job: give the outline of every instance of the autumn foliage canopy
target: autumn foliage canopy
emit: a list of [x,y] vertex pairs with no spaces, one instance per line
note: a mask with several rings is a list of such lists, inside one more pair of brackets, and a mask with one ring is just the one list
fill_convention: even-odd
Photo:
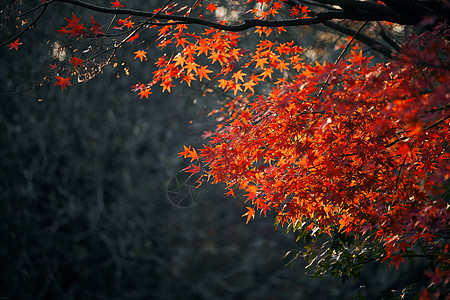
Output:
[[[316,268],[333,269],[336,252],[352,251],[347,264],[357,264],[371,258],[397,265],[410,255],[425,255],[433,261],[435,285],[447,285],[449,280],[449,235],[450,213],[448,200],[450,120],[450,29],[448,23],[449,5],[444,1],[318,1],[256,0],[242,1],[243,14],[235,19],[220,18],[221,1],[171,1],[153,11],[129,9],[126,1],[114,1],[102,7],[76,0],[56,0],[39,3],[43,12],[49,6],[63,2],[89,10],[94,14],[84,21],[74,13],[62,20],[55,32],[61,39],[91,43],[95,51],[78,51],[66,65],[52,65],[53,76],[49,80],[64,91],[77,79],[83,81],[97,75],[106,65],[114,63],[116,52],[125,44],[133,50],[126,55],[153,70],[152,80],[132,86],[137,99],[150,99],[155,88],[170,93],[181,84],[190,87],[199,82],[209,83],[217,93],[224,95],[221,107],[210,113],[218,120],[217,128],[205,133],[205,145],[199,148],[186,147],[179,155],[192,160],[186,171],[200,177],[199,182],[225,183],[228,196],[242,189],[247,204],[246,221],[270,212],[275,214],[277,223],[315,241],[321,236],[352,238],[353,249],[308,248],[307,252]],[[306,50],[288,33],[314,24],[323,24],[348,36],[334,51],[342,55],[330,61],[312,61],[306,58]],[[147,31],[155,31],[158,37],[152,44],[162,55],[150,66],[147,62],[153,49],[141,40]],[[7,44],[13,53],[26,45],[26,37],[14,35]],[[401,27],[411,28],[409,36],[400,42],[386,34]],[[112,15],[110,23],[99,23],[95,14]],[[111,40],[109,52],[105,52],[105,45],[95,44],[100,39]],[[329,260],[317,260],[319,251]],[[103,61],[97,60],[100,52],[105,53]],[[377,53],[377,60],[366,53]],[[424,290],[422,297],[433,296]],[[401,10],[406,2],[409,10]],[[250,34],[254,42],[247,41]]]

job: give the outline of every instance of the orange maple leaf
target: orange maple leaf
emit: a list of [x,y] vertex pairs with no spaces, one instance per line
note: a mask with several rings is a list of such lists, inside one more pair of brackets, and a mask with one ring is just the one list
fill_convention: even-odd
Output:
[[245,91],[248,89],[250,89],[253,93],[254,91],[253,85],[254,87],[257,83],[256,84],[253,80],[249,80],[251,81],[246,82],[243,84],[244,88],[244,92]]
[[55,86],[60,85],[61,87],[61,91],[63,91],[66,87],[67,86],[71,86],[70,81],[70,77],[64,78],[65,77],[56,76],[54,77],[58,80],[57,81],[54,85]]
[[232,86],[234,93],[235,96],[237,92],[238,91],[242,91],[241,84],[236,84],[238,83],[234,84],[233,82],[233,88]]
[[234,49],[230,49],[229,53],[227,53],[231,56],[229,57],[233,57],[237,62],[239,59],[239,58],[242,54],[240,50],[242,49],[238,48],[232,48]]
[[303,8],[300,4],[299,7],[300,8],[302,13],[303,13],[306,17],[309,11],[310,12],[310,10],[308,8],[308,6],[303,6]]
[[268,62],[267,58],[259,58],[257,61],[255,68],[257,68],[258,66],[262,67],[260,68],[263,69],[265,64],[269,63]]
[[226,196],[230,196],[231,194],[235,199],[235,195],[233,189],[229,188],[228,187],[228,192],[225,193]]
[[179,153],[178,152],[179,156],[183,156],[184,158],[188,157],[186,156],[189,155],[191,146],[187,147],[183,145],[184,149],[184,151]]
[[196,48],[197,52],[197,56],[201,55],[203,52],[206,56],[208,55],[208,51],[209,49],[207,43],[206,45],[206,40],[202,38],[199,39],[199,44]]
[[193,61],[188,61],[186,64],[185,68],[186,68],[188,73],[192,71],[197,72],[197,67],[200,65],[198,64]]
[[189,73],[185,75],[181,75],[182,77],[182,81],[180,82],[186,82],[190,88],[191,82],[192,80],[196,80],[193,74],[191,73]]
[[224,54],[219,51],[213,51],[209,57],[208,58],[212,59],[212,63],[215,63],[217,61],[221,62],[220,58],[222,57],[220,56],[224,56],[222,55]]
[[163,93],[166,89],[170,94],[171,90],[171,87],[175,86],[172,83],[172,79],[170,77],[166,77],[166,79],[159,85],[163,87]]
[[268,76],[271,78],[272,78],[272,74],[273,72],[272,68],[265,68],[263,73],[260,75],[264,76],[262,77],[263,79]]
[[188,43],[187,39],[183,37],[184,38],[181,38],[177,39],[176,46],[177,48],[180,44],[184,49],[186,43]]
[[135,23],[128,19],[127,19],[125,23],[124,24],[128,29],[131,28],[133,28]]
[[148,99],[148,95],[152,93],[151,92],[150,89],[144,89],[140,91],[139,96],[140,94],[140,99],[142,99],[144,97]]
[[183,55],[179,54],[173,59],[175,62],[175,66],[181,65],[179,66],[183,67],[186,62],[185,57]]
[[207,80],[211,80],[207,74],[210,73],[212,73],[212,71],[207,69],[207,66],[201,66],[201,67],[197,69],[197,74],[200,78],[200,82],[204,76]]
[[171,27],[172,26],[163,26],[163,27],[159,29],[159,35],[162,37],[166,35],[167,35],[167,34],[169,31]]
[[246,225],[253,217],[253,220],[255,216],[255,212],[253,208],[251,207],[246,207],[248,211],[244,214],[243,213],[242,217],[247,216]]
[[281,71],[285,70],[289,70],[289,68],[288,68],[286,63],[284,62],[286,61],[280,60],[278,63],[277,67],[275,67]]
[[257,83],[262,80],[257,76],[259,75],[251,74],[250,76],[250,80],[255,82],[256,83]]
[[216,5],[211,2],[210,2],[206,9],[212,11],[210,12],[215,12],[213,11],[217,10],[217,5]]
[[349,232],[350,230],[349,228],[345,229],[345,228],[349,226],[349,225],[352,221],[352,218],[351,218],[346,215],[342,215],[339,220],[338,222],[339,224],[339,231],[340,233],[343,229],[345,233],[346,232]]
[[194,160],[198,160],[199,158],[197,153],[195,149],[193,148],[191,152],[190,150],[188,154],[189,155],[185,156],[191,158],[191,163]]
[[135,58],[133,59],[139,58],[142,63],[143,59],[146,59],[146,56],[147,52],[142,50],[139,50],[133,53],[136,54]]
[[247,75],[244,72],[243,74],[241,70],[240,70],[236,72],[232,75],[232,78],[234,78],[236,83],[240,80],[243,82],[244,82],[243,76]]
[[16,51],[18,50],[18,46],[22,44],[23,43],[19,43],[19,39],[18,39],[12,43],[8,45],[12,51],[12,49],[15,49]]

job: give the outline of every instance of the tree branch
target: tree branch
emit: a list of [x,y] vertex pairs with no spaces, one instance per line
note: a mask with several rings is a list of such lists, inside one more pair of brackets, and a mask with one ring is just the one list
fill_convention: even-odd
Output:
[[383,3],[387,6],[396,11],[400,13],[405,14],[407,11],[409,16],[416,18],[416,22],[420,22],[424,16],[425,15],[429,14],[433,15],[435,13],[434,12],[426,7],[419,4],[415,1],[407,0],[382,0]]
[[[358,35],[368,22],[364,22],[360,27],[357,32],[353,35],[351,39],[347,44],[334,63],[334,69],[350,46],[353,41],[354,41],[356,36]],[[324,89],[328,83],[332,73],[330,72],[327,77],[325,81],[320,89],[318,93],[318,97],[321,95]]]
[[[425,132],[429,130],[442,124],[446,119],[450,118],[450,116],[449,116],[442,118],[434,123],[430,125],[423,129],[423,132]],[[410,137],[402,137],[395,140],[387,145],[386,148],[388,148],[401,141],[408,139]]]
[[324,21],[323,24],[324,25],[330,28],[343,33],[349,36],[355,36],[355,39],[365,44],[375,51],[376,51],[388,58],[392,58],[392,51],[388,48],[373,38],[361,33],[354,35],[357,33],[353,29],[343,26],[335,22],[331,21]]
[[[355,13],[343,11],[334,11],[320,12],[311,18],[299,19],[277,20],[266,20],[254,19],[246,20],[239,24],[231,24],[229,25],[217,22],[196,18],[177,15],[158,14],[146,11],[123,8],[109,8],[96,5],[77,0],[55,0],[49,3],[67,3],[85,8],[90,10],[108,14],[121,15],[130,15],[183,22],[187,24],[197,24],[227,31],[243,31],[247,29],[259,26],[270,27],[276,27],[320,24],[333,19],[342,19],[364,21],[387,21],[402,24],[409,24],[407,19],[382,5],[367,4],[354,1],[357,5],[357,8],[362,7],[366,8],[364,12],[359,11]],[[339,3],[345,0],[330,1]]]
[[435,108],[425,111],[425,113],[430,113],[434,112],[439,111],[450,109],[450,104],[447,105]]
[[384,28],[380,22],[378,22],[378,26],[380,27],[380,34],[381,38],[394,48],[394,49],[398,51],[402,48],[401,47],[394,39],[389,36]]
[[382,15],[389,16],[395,19],[402,20],[402,19],[406,22],[410,22],[410,18],[387,6],[365,1],[345,0],[315,0],[318,2],[331,5],[335,5],[339,6],[345,10],[360,10],[372,12]]
[[47,7],[47,5],[46,3],[43,7],[43,8],[37,17],[26,27],[20,32],[9,39],[0,45],[0,47],[2,47],[10,43],[21,36],[28,30],[35,25],[40,18],[41,18],[45,11]]
[[[353,37],[357,40],[365,44],[375,51],[376,51],[388,58],[392,58],[392,51],[384,45],[380,43],[375,39],[368,36],[360,32],[356,36],[356,31],[348,27],[339,24],[330,20],[322,22],[323,25],[337,31],[345,34],[349,36]],[[298,2],[307,2],[305,1],[300,1],[296,2],[292,0],[288,0],[286,3],[292,6],[298,5]],[[318,14],[310,9],[310,14],[314,16]]]

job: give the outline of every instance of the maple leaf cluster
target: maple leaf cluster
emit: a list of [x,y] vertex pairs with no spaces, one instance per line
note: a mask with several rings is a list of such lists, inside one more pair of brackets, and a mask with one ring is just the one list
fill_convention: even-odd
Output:
[[80,24],[80,18],[77,18],[72,12],[72,19],[65,18],[65,20],[69,23],[66,27],[61,27],[61,29],[57,30],[61,35],[69,35],[72,37],[82,37],[86,34],[84,24]]
[[[186,146],[180,156],[191,159],[192,164],[185,171],[210,179],[212,183],[226,183],[226,194],[234,196],[235,189],[244,190],[247,204],[246,222],[269,211],[275,212],[277,224],[300,227],[308,232],[335,235],[342,234],[364,239],[368,237],[383,250],[380,258],[398,266],[407,251],[421,245],[427,245],[428,254],[437,257],[443,269],[450,268],[447,243],[450,220],[448,200],[443,197],[450,175],[449,159],[450,47],[450,30],[448,24],[427,16],[421,23],[438,25],[419,35],[413,35],[401,48],[393,39],[385,39],[401,51],[391,55],[390,51],[386,56],[392,58],[389,62],[375,63],[355,45],[349,55],[333,63],[305,62],[305,51],[296,41],[285,41],[281,38],[286,29],[280,26],[249,26],[247,31],[221,29],[221,25],[232,24],[215,19],[215,28],[188,27],[188,22],[207,23],[204,13],[214,19],[220,5],[210,0],[180,7],[171,2],[143,18],[130,15],[121,19],[117,16],[130,13],[120,1],[116,0],[108,11],[113,11],[115,15],[109,28],[116,29],[113,52],[128,42],[136,42],[144,30],[157,31],[156,48],[163,53],[155,62],[152,81],[131,87],[141,99],[148,99],[156,85],[169,94],[175,86],[182,83],[190,87],[194,82],[211,81],[209,85],[233,99],[211,114],[219,114],[216,131],[205,134],[210,140],[201,150]],[[249,0],[244,4],[251,8],[242,14],[254,21],[277,21],[285,14],[296,20],[322,21],[314,19],[317,14],[308,6],[288,5],[287,1]],[[103,26],[90,17],[90,33],[73,13],[71,19],[64,18],[69,24],[56,31],[72,38],[81,39],[108,35],[102,32]],[[71,57],[70,77],[54,76],[62,91],[70,84],[70,78],[86,63],[82,58]],[[152,60],[149,49],[132,43],[134,58],[144,65]],[[358,1],[360,8],[374,7],[385,12],[387,1],[370,2]],[[249,33],[258,39],[251,50],[243,41]],[[18,39],[8,46],[17,51],[20,44]],[[359,32],[352,31],[348,47]],[[335,16],[346,12],[333,10],[328,14]],[[319,1],[323,7],[334,1]]]
[[[233,91],[234,96],[239,92],[255,92],[254,88],[258,83],[266,78],[271,79],[274,71],[280,73],[289,70],[288,65],[292,64],[292,68],[300,68],[302,64],[299,54],[303,49],[292,42],[276,45],[270,40],[262,39],[253,53],[247,53],[245,49],[238,47],[237,43],[241,38],[241,34],[237,32],[229,32],[212,28],[203,30],[199,35],[187,30],[188,26],[184,24],[170,25],[169,21],[167,25],[162,25],[158,30],[159,35],[157,47],[163,50],[167,49],[168,53],[159,58],[156,64],[157,70],[153,72],[153,80],[142,87],[150,90],[153,86],[158,85],[162,87],[162,91],[170,92],[177,80],[181,83],[185,82],[190,88],[192,81],[212,80],[209,74],[215,73],[214,79],[218,81],[219,87],[225,91]],[[256,18],[263,19],[276,15],[281,7],[281,2],[276,2],[274,6],[266,13],[256,9],[251,9],[246,13],[253,14]],[[274,32],[272,28],[264,27],[258,27],[255,31],[259,36],[263,35],[268,36]],[[262,72],[248,74],[248,79],[242,69],[253,67]],[[193,8],[184,7],[175,11],[179,13],[185,11],[184,16],[189,16]],[[138,50],[135,57],[142,61],[146,52],[142,50]],[[217,9],[217,5],[210,2],[206,9],[213,12]],[[307,13],[307,9],[296,5],[293,10],[301,8],[304,17]],[[282,57],[289,56],[291,61],[287,62]],[[278,27],[277,32],[285,31],[282,27]],[[245,64],[241,62],[243,58],[247,60]],[[172,14],[167,9],[166,14]],[[171,8],[176,9],[175,4]],[[277,83],[283,83],[282,79]]]
[[[232,91],[236,97],[226,105],[225,117],[205,147],[198,150],[200,159],[205,167],[205,177],[212,178],[213,183],[225,182],[230,195],[235,187],[246,191],[247,202],[253,204],[244,215],[248,221],[255,216],[255,210],[265,214],[269,210],[276,211],[278,224],[308,224],[307,230],[319,230],[330,235],[339,232],[360,236],[372,235],[374,240],[385,249],[382,259],[398,266],[407,250],[423,243],[434,246],[436,253],[441,253],[443,265],[448,266],[448,254],[440,237],[446,236],[450,222],[449,206],[442,197],[442,188],[450,176],[448,144],[449,137],[450,68],[448,36],[450,31],[446,25],[440,25],[433,31],[412,38],[390,63],[371,64],[370,59],[355,51],[345,60],[335,65],[330,63],[311,65],[302,62],[302,49],[292,43],[279,43],[262,38],[254,53],[234,57],[229,53],[236,48],[222,32],[211,30],[215,38],[208,40],[203,38],[187,51],[196,55],[185,55],[182,51],[175,62],[163,62],[161,72],[183,72],[185,58],[192,64],[194,58],[204,53],[214,63],[218,61],[222,68],[217,76],[220,88]],[[254,87],[266,79],[272,79],[273,85],[270,95],[254,95]],[[297,71],[297,75],[288,81],[280,74],[288,69]],[[225,43],[218,56],[213,54],[221,40]],[[243,71],[244,67],[253,70],[249,77]],[[239,62],[244,56],[246,61],[237,68]],[[278,78],[272,78],[273,71],[278,71]],[[246,97],[236,93],[248,91]]]

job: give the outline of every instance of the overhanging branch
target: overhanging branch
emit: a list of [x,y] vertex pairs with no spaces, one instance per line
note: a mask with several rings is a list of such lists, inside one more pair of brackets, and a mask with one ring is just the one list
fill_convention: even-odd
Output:
[[[362,21],[387,21],[406,25],[408,21],[394,11],[389,9],[383,9],[377,6],[374,11],[357,11],[356,13],[341,10],[337,11],[319,12],[313,17],[302,19],[272,20],[249,19],[237,24],[226,24],[198,18],[177,15],[157,14],[152,12],[140,10],[124,8],[109,8],[88,3],[78,0],[54,0],[50,3],[67,3],[102,13],[117,15],[131,15],[166,20],[178,21],[178,23],[193,24],[201,25],[227,31],[243,31],[257,26],[270,27],[283,27],[318,24],[334,19],[342,19]],[[365,7],[372,8],[372,6],[363,5]]]

